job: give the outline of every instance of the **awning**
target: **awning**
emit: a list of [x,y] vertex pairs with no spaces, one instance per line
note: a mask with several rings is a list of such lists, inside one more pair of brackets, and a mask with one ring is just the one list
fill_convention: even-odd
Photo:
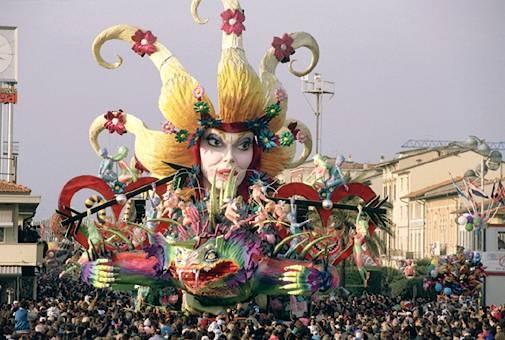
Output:
[[22,267],[20,266],[0,266],[0,276],[21,276],[22,274]]

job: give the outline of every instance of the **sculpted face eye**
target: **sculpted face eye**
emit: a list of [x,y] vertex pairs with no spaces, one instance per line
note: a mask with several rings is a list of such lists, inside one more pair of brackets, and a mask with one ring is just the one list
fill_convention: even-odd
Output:
[[240,151],[248,151],[252,144],[252,139],[248,137],[243,139],[239,142],[239,143],[237,147]]
[[205,261],[208,262],[214,262],[218,259],[218,255],[216,251],[214,250],[209,250],[205,255]]
[[215,134],[209,134],[206,139],[208,145],[214,147],[219,147],[223,145],[223,142],[220,137]]

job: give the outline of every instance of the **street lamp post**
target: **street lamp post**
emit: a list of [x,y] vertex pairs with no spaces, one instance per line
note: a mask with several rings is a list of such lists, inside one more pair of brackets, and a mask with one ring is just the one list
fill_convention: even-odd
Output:
[[315,73],[312,81],[308,76],[302,77],[302,93],[307,94],[311,94],[316,96],[316,105],[315,109],[311,107],[313,110],[316,117],[316,146],[315,148],[316,154],[319,154],[321,150],[321,133],[322,135],[321,127],[322,101],[324,95],[330,95],[330,100],[334,93],[334,82],[322,80],[320,73]]

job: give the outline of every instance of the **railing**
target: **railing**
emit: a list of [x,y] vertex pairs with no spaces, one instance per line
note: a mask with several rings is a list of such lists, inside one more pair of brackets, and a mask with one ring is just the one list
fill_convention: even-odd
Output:
[[[10,158],[8,157],[0,157],[0,179],[5,180],[16,183],[17,181],[17,162],[18,158],[16,155]],[[11,166],[10,173],[9,171],[9,164],[13,164]]]
[[37,266],[42,265],[43,257],[44,243],[28,243],[6,244],[0,244],[0,265],[7,266]]

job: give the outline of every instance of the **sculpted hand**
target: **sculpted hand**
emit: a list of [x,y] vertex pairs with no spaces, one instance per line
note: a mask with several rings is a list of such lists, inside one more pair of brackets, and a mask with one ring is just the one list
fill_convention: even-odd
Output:
[[97,288],[105,288],[109,287],[117,280],[119,272],[119,267],[113,266],[109,259],[98,259],[95,261],[90,261],[84,264],[81,269],[81,277],[84,282]]
[[334,279],[331,273],[319,270],[313,267],[307,267],[300,265],[293,265],[285,267],[285,272],[281,275],[281,281],[286,283],[280,287],[285,290],[286,290],[289,295],[306,295],[314,293],[318,291],[325,291],[332,287],[333,279]]

